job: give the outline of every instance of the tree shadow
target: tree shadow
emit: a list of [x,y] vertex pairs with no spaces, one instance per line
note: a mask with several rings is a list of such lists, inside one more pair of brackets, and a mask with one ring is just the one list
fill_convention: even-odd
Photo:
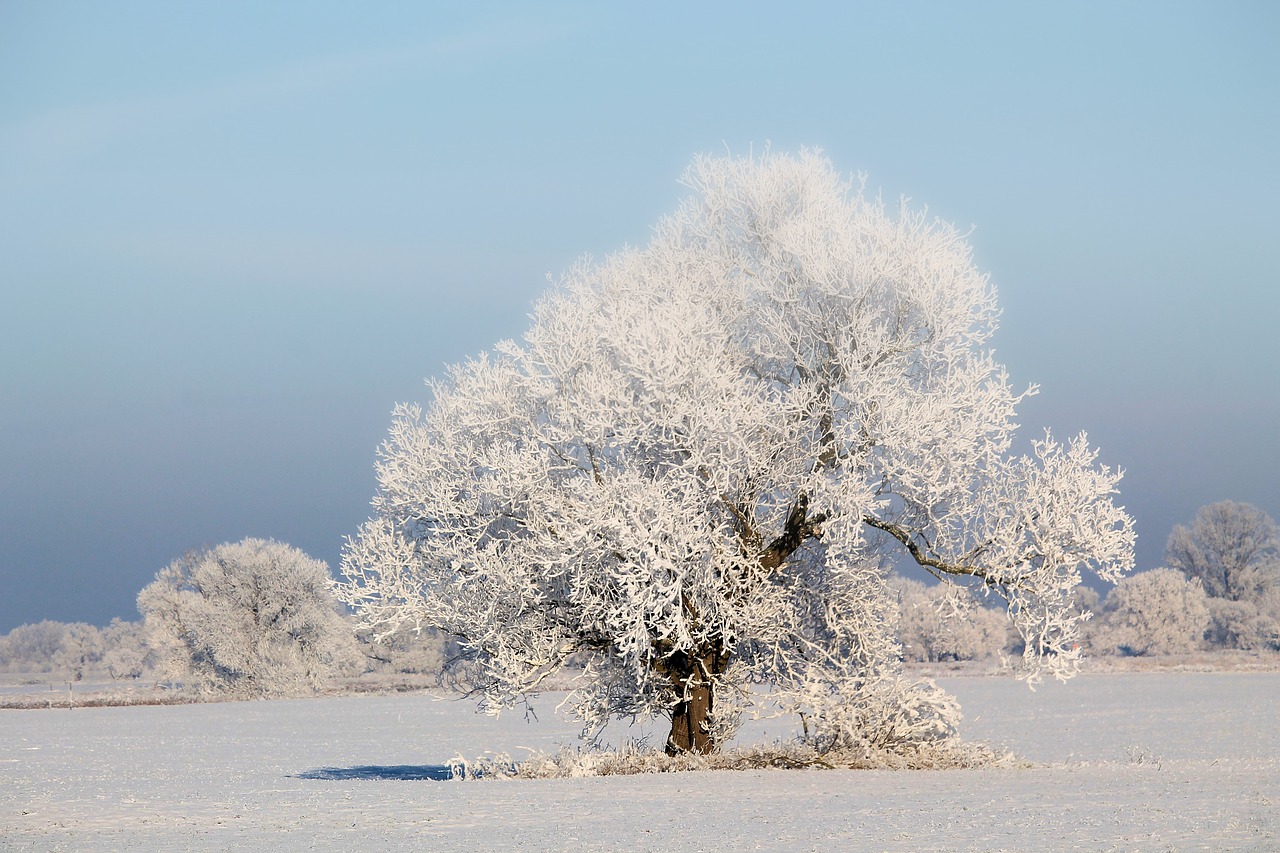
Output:
[[451,769],[448,765],[396,765],[388,766],[366,765],[345,768],[327,767],[292,775],[288,778],[333,781],[363,780],[386,781],[450,781],[453,777]]

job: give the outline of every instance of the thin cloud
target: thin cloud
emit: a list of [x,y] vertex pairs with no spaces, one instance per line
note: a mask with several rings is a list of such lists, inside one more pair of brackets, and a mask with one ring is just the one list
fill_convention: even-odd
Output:
[[341,86],[399,76],[441,73],[491,61],[512,53],[523,52],[562,39],[572,31],[566,26],[509,21],[468,32],[405,47],[344,53],[320,57],[223,80],[204,87],[167,95],[131,98],[59,108],[0,125],[0,151],[8,149],[10,161],[49,165],[90,152],[114,140],[144,132],[159,124],[204,118],[287,101],[296,97]]

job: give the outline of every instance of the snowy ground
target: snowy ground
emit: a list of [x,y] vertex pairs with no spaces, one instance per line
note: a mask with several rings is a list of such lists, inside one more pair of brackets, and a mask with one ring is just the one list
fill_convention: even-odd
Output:
[[[940,679],[965,704],[969,738],[1003,744],[1040,767],[1010,770],[883,772],[811,771],[727,772],[541,781],[437,782],[450,758],[574,743],[575,726],[555,717],[548,700],[535,724],[515,715],[496,721],[475,715],[471,703],[409,695],[151,707],[0,711],[0,850],[594,850],[1028,851],[1033,850],[1280,850],[1280,673],[1158,673],[1081,676],[1067,685],[1048,684],[1033,694],[1016,681],[992,678]],[[782,722],[755,723],[744,738],[761,741],[785,734]]]

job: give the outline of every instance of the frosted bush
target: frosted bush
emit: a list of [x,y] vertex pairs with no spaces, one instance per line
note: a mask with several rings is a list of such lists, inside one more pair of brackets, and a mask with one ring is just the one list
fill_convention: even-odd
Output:
[[1280,649],[1280,591],[1274,590],[1257,601],[1237,601],[1221,598],[1208,598],[1207,604],[1210,615],[1209,641],[1215,645],[1226,648],[1249,650]]
[[809,692],[801,698],[802,740],[820,754],[835,753],[874,754],[899,751],[903,748],[929,742],[945,740],[955,735],[961,718],[960,706],[956,700],[929,680],[911,681],[898,675],[869,679],[850,678]]
[[459,655],[460,651],[455,641],[437,629],[406,626],[392,634],[376,638],[369,629],[357,630],[357,638],[371,670],[406,674],[443,675],[446,669]]
[[1011,628],[1007,615],[1001,610],[994,610],[947,584],[931,586],[906,578],[895,578],[893,585],[898,597],[898,634],[905,660],[931,662],[976,660],[997,655],[1009,645]]

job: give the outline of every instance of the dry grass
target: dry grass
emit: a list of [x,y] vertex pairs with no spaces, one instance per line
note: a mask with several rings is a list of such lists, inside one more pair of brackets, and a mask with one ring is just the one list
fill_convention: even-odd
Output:
[[710,755],[685,754],[673,756],[634,744],[615,749],[564,748],[554,754],[536,753],[517,761],[505,753],[486,756],[469,761],[460,757],[450,763],[455,779],[548,779],[706,771],[794,770],[813,769],[853,770],[931,770],[1029,766],[1010,753],[996,751],[984,745],[949,739],[900,746],[890,750],[857,750],[820,752],[801,742],[783,742],[737,748]]
[[94,691],[79,693],[72,691],[51,691],[47,693],[26,693],[0,696],[0,709],[22,710],[174,705],[193,704],[202,701],[201,697],[179,691],[154,688],[142,688],[117,691]]
[[1213,650],[1178,654],[1130,656],[1091,656],[1087,659],[1082,670],[1094,673],[1172,672],[1271,672],[1280,671],[1280,652],[1268,650]]

